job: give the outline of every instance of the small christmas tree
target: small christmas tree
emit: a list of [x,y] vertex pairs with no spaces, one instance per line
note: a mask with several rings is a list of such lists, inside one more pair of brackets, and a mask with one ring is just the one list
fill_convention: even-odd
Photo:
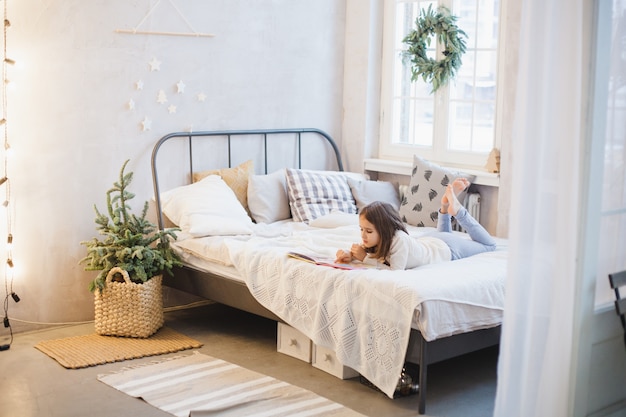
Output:
[[133,173],[123,173],[129,160],[126,160],[120,171],[119,181],[114,183],[113,187],[106,192],[106,197],[108,215],[101,213],[95,204],[97,231],[104,237],[102,241],[97,238],[80,243],[87,247],[87,256],[79,262],[87,264],[85,271],[100,271],[97,277],[90,283],[90,291],[104,288],[106,278],[110,270],[117,266],[127,271],[132,282],[139,283],[145,282],[151,278],[164,272],[172,275],[172,267],[181,265],[180,259],[170,247],[170,239],[177,239],[175,231],[180,230],[175,228],[160,230],[146,218],[149,203],[146,200],[140,218],[130,212],[131,209],[127,202],[136,196],[127,189],[133,178]]

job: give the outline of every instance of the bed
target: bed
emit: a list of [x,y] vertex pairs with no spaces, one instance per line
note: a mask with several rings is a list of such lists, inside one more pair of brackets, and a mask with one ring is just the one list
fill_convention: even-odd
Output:
[[[392,399],[404,362],[419,364],[418,412],[425,413],[428,364],[499,344],[506,271],[506,240],[498,239],[498,250],[457,261],[431,265],[405,271],[366,269],[342,270],[313,264],[290,258],[287,253],[296,251],[330,259],[338,248],[359,240],[358,207],[379,195],[389,199],[389,185],[371,181],[361,173],[345,173],[338,146],[328,134],[318,129],[263,129],[171,133],[161,138],[152,149],[152,170],[158,228],[176,225],[182,229],[173,245],[185,265],[175,269],[173,277],[164,277],[165,285],[290,325],[306,335],[317,345],[332,350],[343,364],[355,370]],[[418,236],[435,229],[408,225],[410,234]],[[332,188],[332,198],[325,194]]]

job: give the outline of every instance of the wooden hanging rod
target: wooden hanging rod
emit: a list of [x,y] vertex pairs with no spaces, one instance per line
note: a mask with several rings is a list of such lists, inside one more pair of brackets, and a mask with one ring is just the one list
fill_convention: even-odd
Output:
[[196,37],[214,37],[214,34],[203,33],[185,32],[178,32],[156,31],[147,31],[127,29],[116,29],[115,32],[117,33],[132,34],[155,35],[175,36]]

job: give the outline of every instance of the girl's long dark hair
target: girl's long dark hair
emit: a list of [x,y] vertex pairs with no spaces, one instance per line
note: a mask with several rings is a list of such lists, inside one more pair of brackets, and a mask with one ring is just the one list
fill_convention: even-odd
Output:
[[388,203],[376,201],[362,208],[360,215],[373,225],[380,237],[380,242],[376,247],[370,248],[366,251],[377,259],[383,259],[386,261],[389,255],[391,244],[396,231],[399,230],[408,233],[406,228],[399,215],[396,209]]

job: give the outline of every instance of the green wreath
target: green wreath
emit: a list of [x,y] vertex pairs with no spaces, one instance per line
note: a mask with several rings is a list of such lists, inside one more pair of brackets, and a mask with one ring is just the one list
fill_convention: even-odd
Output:
[[[466,43],[463,37],[467,38],[466,33],[455,25],[457,17],[450,14],[449,10],[442,6],[436,12],[432,10],[432,3],[427,10],[421,9],[419,17],[415,20],[416,28],[406,36],[402,41],[410,47],[404,53],[406,57],[410,58],[411,63],[412,81],[416,80],[421,76],[424,81],[432,84],[432,93],[455,76],[462,64],[461,57],[466,50]],[[428,57],[426,51],[431,42],[431,35],[435,35],[435,39],[444,46],[443,58],[438,61]]]

